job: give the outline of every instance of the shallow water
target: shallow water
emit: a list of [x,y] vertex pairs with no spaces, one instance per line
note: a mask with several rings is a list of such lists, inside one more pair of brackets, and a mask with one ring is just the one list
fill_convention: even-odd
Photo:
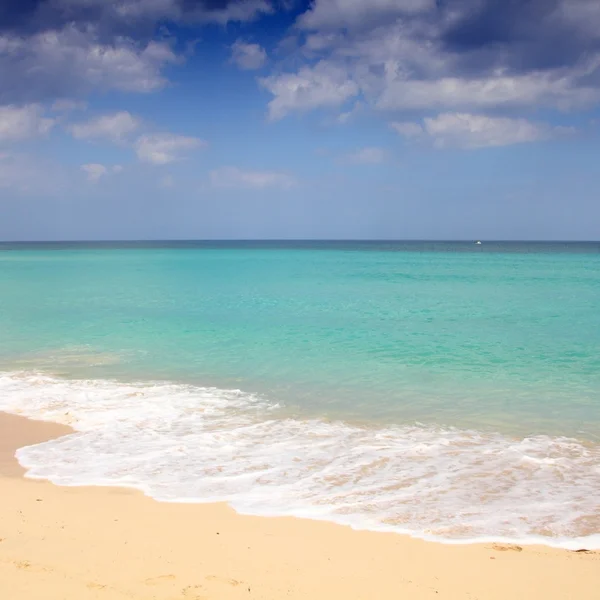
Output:
[[173,501],[228,501],[239,511],[263,514],[294,514],[334,520],[372,529],[389,529],[457,541],[492,537],[563,545],[600,532],[600,246],[596,244],[322,243],[149,243],[120,245],[0,245],[0,409],[73,424],[78,434],[19,452],[31,475],[67,485],[114,484],[134,486],[159,499]]

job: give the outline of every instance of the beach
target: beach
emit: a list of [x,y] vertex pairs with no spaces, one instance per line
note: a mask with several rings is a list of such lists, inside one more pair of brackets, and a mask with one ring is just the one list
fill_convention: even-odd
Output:
[[308,599],[596,599],[600,588],[600,451],[598,261],[595,245],[487,244],[481,252],[472,245],[404,243],[210,244],[134,244],[3,247],[0,309],[0,600],[61,599]]
[[223,504],[173,504],[157,502],[135,491],[117,488],[55,486],[47,482],[26,479],[13,455],[16,448],[68,433],[67,427],[1,414],[0,419],[0,499],[0,596],[3,600],[114,599],[159,600],[259,598],[269,600],[284,598],[322,600],[336,598],[352,599],[433,598],[456,599],[595,599],[600,588],[600,553],[571,551],[538,546],[517,546],[493,544],[446,545],[413,539],[399,534],[358,531],[335,524],[302,519],[242,516]]
[[237,599],[358,600],[600,600],[600,206],[598,202],[600,127],[600,0],[502,1],[494,0],[0,0],[0,600],[233,600]]
[[597,498],[600,487],[600,381],[597,247],[592,244],[499,244],[339,242],[273,243],[259,242],[0,245],[0,411],[72,426],[78,435],[18,452],[33,477],[64,486],[115,486],[136,489],[161,502],[225,503],[241,514],[325,520],[357,529],[405,534],[431,541],[478,542],[491,539],[518,544],[542,544],[555,547],[600,549],[600,514]]

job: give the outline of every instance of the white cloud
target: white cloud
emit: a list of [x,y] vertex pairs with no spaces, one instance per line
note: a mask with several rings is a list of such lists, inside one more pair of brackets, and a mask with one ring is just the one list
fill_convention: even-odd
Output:
[[295,180],[291,175],[284,173],[272,171],[263,171],[245,170],[230,166],[224,167],[211,171],[209,175],[211,183],[214,187],[221,188],[242,188],[259,189],[272,188],[289,189],[295,185]]
[[81,170],[85,172],[89,181],[93,183],[98,182],[101,178],[107,174],[108,170],[104,165],[95,163],[85,164],[81,166]]
[[572,132],[569,128],[554,127],[541,123],[536,123],[523,119],[477,115],[462,113],[446,113],[423,119],[423,124],[408,122],[392,123],[391,127],[405,137],[416,139],[421,138],[430,140],[436,147],[442,148],[446,147],[477,148],[508,145],[533,142]]
[[339,124],[344,124],[348,122],[352,116],[352,111],[347,111],[339,114],[336,120]]
[[149,21],[164,19],[174,20],[179,19],[181,15],[175,0],[120,0],[119,2],[107,3],[106,0],[58,0],[63,4],[83,4],[88,6],[94,4],[101,6],[107,12],[113,10],[115,17],[131,22],[132,20]]
[[357,100],[351,110],[340,113],[337,117],[335,121],[339,124],[346,124],[354,117],[363,109],[363,104]]
[[[431,46],[422,48],[413,42],[396,38],[389,29],[390,38],[378,40],[371,36],[333,49],[330,58],[320,60],[314,67],[304,66],[296,73],[286,73],[261,79],[261,83],[274,97],[269,104],[269,112],[272,119],[279,119],[294,111],[308,111],[316,108],[339,106],[350,98],[360,95],[371,106],[382,111],[416,111],[436,109],[455,110],[474,110],[502,107],[512,108],[540,106],[569,110],[593,105],[600,102],[600,87],[594,83],[594,77],[600,76],[600,57],[593,57],[575,68],[528,72],[523,74],[507,75],[501,71],[481,77],[454,77],[443,75],[452,70],[448,59],[433,52]],[[346,112],[342,119],[349,117]]]
[[305,54],[309,56],[321,52],[328,50],[337,45],[343,40],[343,36],[337,32],[318,32],[309,34],[306,37],[302,48]]
[[240,0],[236,2],[221,3],[225,7],[215,10],[207,10],[200,8],[196,14],[192,13],[189,17],[195,18],[199,21],[216,23],[224,26],[231,22],[246,22],[255,20],[264,14],[270,14],[274,13],[274,8],[271,2],[264,0]]
[[182,158],[182,154],[188,151],[205,146],[206,142],[197,138],[165,133],[159,133],[140,136],[135,143],[135,147],[138,158],[142,161],[157,165],[167,164],[173,162]]
[[12,33],[0,35],[0,71],[2,75],[0,82],[0,97],[27,97],[70,96],[96,89],[147,93],[163,88],[167,81],[161,73],[164,67],[179,60],[168,44],[154,41],[141,45],[126,37],[118,37],[111,43],[104,43],[92,26],[82,31],[71,24],[60,30],[49,30],[26,37]]
[[384,162],[386,158],[386,153],[384,149],[377,147],[364,147],[344,156],[342,159],[343,162],[353,164],[378,164]]
[[[343,102],[335,92],[324,96],[314,83],[317,73],[335,73],[334,85],[349,91],[341,97],[360,96],[367,106],[384,111],[442,111],[475,112],[500,107],[511,109],[543,106],[564,111],[600,104],[600,58],[598,28],[600,9],[594,0],[559,0],[542,9],[542,3],[533,2],[530,7],[508,6],[495,26],[500,37],[492,44],[478,37],[478,29],[497,18],[498,4],[492,0],[463,0],[453,3],[440,3],[435,0],[314,0],[307,11],[297,19],[294,47],[288,48],[289,64],[304,64],[295,72],[274,75],[262,83],[274,95],[269,108],[273,118],[280,118],[293,111],[308,110]],[[561,40],[561,52],[556,51],[557,40]],[[526,42],[522,31],[529,31]]]
[[434,80],[414,80],[398,79],[388,82],[376,103],[377,108],[387,110],[413,110],[433,108],[486,108],[504,106],[523,106],[541,104],[569,108],[592,103],[600,99],[600,90],[591,88],[577,88],[573,85],[572,76],[559,75],[550,72],[529,74],[516,76],[495,76],[478,79],[470,79],[447,77]]
[[[120,111],[115,113],[98,117],[85,122],[71,125],[67,128],[76,139],[105,139],[118,144],[125,144],[133,147],[140,161],[157,165],[167,164],[183,158],[186,152],[206,145],[206,142],[195,137],[179,135],[168,133],[145,133],[132,140],[132,135],[140,130],[142,124],[142,120],[126,111]],[[122,169],[121,165],[115,165],[112,170],[119,173]]]
[[141,120],[126,111],[120,111],[115,113],[98,117],[82,123],[71,124],[68,128],[73,136],[78,139],[107,139],[116,143],[123,142],[131,134],[138,130],[141,125]]
[[70,99],[59,99],[52,103],[51,110],[54,112],[62,112],[83,111],[87,109],[87,103],[83,101],[78,101]]
[[97,183],[102,178],[110,173],[118,174],[124,171],[123,165],[116,164],[109,167],[98,163],[83,164],[80,168],[86,174],[89,181],[93,183]]
[[267,53],[259,44],[251,43],[246,43],[238,39],[232,46],[232,54],[231,61],[241,69],[246,70],[254,70],[262,68],[267,60]]
[[435,7],[435,0],[315,0],[308,11],[301,15],[298,21],[299,26],[306,29],[326,29],[359,28],[372,23],[377,23],[383,20],[395,20],[403,16],[425,11]]
[[22,106],[10,105],[0,106],[0,142],[23,140],[42,136],[48,133],[55,124],[54,120],[43,116],[44,112],[43,108],[37,104],[29,104]]
[[[246,0],[211,2],[178,2],[174,0],[121,0],[114,10],[122,19],[154,20],[154,21],[166,19],[181,23],[215,23],[224,26],[231,22],[247,22],[255,20],[263,14],[271,14],[275,11],[273,6],[268,0]],[[107,0],[83,0],[88,3],[105,4]],[[82,0],[59,0],[63,2],[74,2],[81,4]]]
[[[33,7],[27,11],[32,24],[39,26],[64,22],[86,23],[94,19],[118,31],[126,27],[153,27],[158,23],[169,21],[181,24],[206,23],[216,23],[224,26],[231,22],[245,22],[254,20],[262,14],[270,14],[274,12],[273,2],[268,0],[96,0],[48,0],[49,8],[41,1],[36,12]],[[281,0],[280,4],[286,4],[286,0]]]
[[417,138],[421,137],[424,133],[423,128],[420,124],[413,122],[394,122],[389,125],[397,132],[397,133],[405,137],[410,138]]
[[294,111],[304,111],[324,107],[334,107],[339,106],[352,97],[359,93],[359,86],[349,78],[345,70],[325,62],[319,62],[313,67],[304,67],[297,73],[285,73],[264,78],[259,81],[274,97],[269,103],[269,115],[272,120],[280,119]]
[[500,146],[537,141],[548,136],[547,127],[530,122],[525,119],[498,118],[460,113],[445,113],[433,118],[424,119],[425,130],[435,140],[435,144],[440,147],[456,145],[461,147],[474,148],[489,146]]

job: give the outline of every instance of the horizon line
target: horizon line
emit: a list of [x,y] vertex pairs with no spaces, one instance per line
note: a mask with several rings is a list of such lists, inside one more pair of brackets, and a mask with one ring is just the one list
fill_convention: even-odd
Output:
[[489,243],[600,243],[600,240],[546,239],[512,239],[458,238],[454,239],[400,238],[154,238],[122,239],[99,238],[95,239],[68,239],[0,240],[0,244],[59,244],[70,243],[74,244],[99,243],[215,243],[250,242],[296,243],[319,242],[350,243],[403,243],[407,242],[428,243],[473,243],[477,241]]

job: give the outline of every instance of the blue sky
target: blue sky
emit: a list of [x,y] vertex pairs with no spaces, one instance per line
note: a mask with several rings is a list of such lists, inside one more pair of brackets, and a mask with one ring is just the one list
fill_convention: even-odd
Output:
[[600,239],[599,167],[600,97],[600,3],[596,0],[119,0],[2,0],[0,11],[0,230],[1,240],[262,238],[509,239]]

